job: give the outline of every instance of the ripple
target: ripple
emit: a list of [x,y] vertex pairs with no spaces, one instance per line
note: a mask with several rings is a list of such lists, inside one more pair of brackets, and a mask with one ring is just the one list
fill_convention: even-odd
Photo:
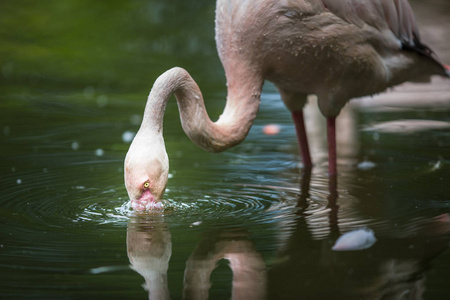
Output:
[[71,221],[76,222],[95,222],[100,224],[119,223],[124,223],[128,222],[131,211],[131,206],[129,201],[118,207],[110,208],[112,207],[105,207],[97,203],[94,203],[84,208],[82,212],[76,216],[77,217]]
[[[221,226],[236,225],[237,221],[242,226],[273,224],[278,224],[282,227],[289,227],[300,218],[306,219],[310,224],[314,235],[318,238],[326,234],[326,232],[320,232],[320,228],[329,223],[330,216],[328,181],[327,177],[316,176],[312,182],[306,196],[306,208],[301,202],[302,192],[298,186],[282,186],[282,181],[277,182],[273,181],[274,185],[250,184],[236,184],[233,189],[221,187],[220,185],[206,195],[201,191],[186,191],[171,189],[165,212],[171,211],[171,223],[176,223],[184,226],[195,223],[199,226]],[[181,219],[178,223],[177,218]]]
[[[189,199],[186,196],[181,199],[168,199],[166,207],[166,211],[172,212],[176,216],[193,221],[186,221],[185,224],[191,224],[197,222],[206,223],[225,224],[234,221],[231,219],[240,220],[245,217],[245,223],[264,222],[261,218],[264,218],[264,211],[268,209],[274,202],[269,196],[263,197],[257,194],[252,190],[245,190],[234,191],[228,190],[215,192],[209,195],[205,195]],[[273,191],[274,196],[277,193]]]
[[[9,172],[3,174],[1,182],[3,187],[1,200],[2,214],[26,218],[36,226],[40,228],[74,226],[74,223],[86,221],[93,222],[100,224],[126,222],[127,218],[123,205],[126,200],[124,196],[125,191],[122,185],[118,186],[111,185],[111,175],[96,179],[97,172],[102,173],[102,169],[110,169],[110,165],[115,165],[117,162],[100,164],[88,164],[72,165],[69,172],[58,169],[30,169],[25,171],[14,168]],[[76,174],[84,174],[84,177],[76,177]],[[103,188],[98,187],[103,185]]]

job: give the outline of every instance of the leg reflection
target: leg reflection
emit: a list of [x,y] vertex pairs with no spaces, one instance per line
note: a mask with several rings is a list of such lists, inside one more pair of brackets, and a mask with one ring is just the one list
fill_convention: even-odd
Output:
[[306,167],[302,169],[300,187],[300,193],[298,198],[297,205],[300,209],[300,213],[304,213],[307,209],[309,205],[307,200],[308,200],[310,196],[309,189],[310,191],[311,172],[311,168],[306,168]]
[[381,221],[371,224],[378,241],[373,246],[365,250],[337,252],[331,249],[341,231],[347,232],[352,229],[358,229],[361,225],[348,217],[356,207],[346,205],[347,197],[339,198],[345,212],[338,219],[338,203],[337,181],[335,176],[329,176],[329,190],[326,216],[323,210],[316,208],[310,198],[310,187],[311,173],[307,170],[302,170],[300,195],[297,200],[296,223],[281,223],[284,231],[290,234],[280,247],[277,258],[270,267],[268,273],[268,297],[272,299],[390,299],[422,299],[425,288],[425,279],[434,259],[448,247],[450,228],[450,215],[445,214],[430,218],[425,217],[406,220],[402,226],[399,221],[395,221],[395,230],[390,229],[392,224],[387,221]]
[[338,223],[338,211],[339,207],[337,204],[338,195],[337,188],[337,176],[335,175],[330,175],[329,178],[329,190],[328,203],[327,207],[330,209],[329,216],[330,235],[333,236],[338,236],[340,233]]
[[217,233],[218,232],[210,232],[199,244],[187,261],[184,278],[184,299],[208,299],[209,289],[211,285],[210,280],[210,276],[220,259],[227,259],[230,263],[230,267],[233,273],[232,292],[232,299],[266,299],[266,268],[262,256],[256,251],[252,242],[248,239],[248,235],[246,231],[239,229]]
[[[339,236],[338,217],[338,211],[339,207],[337,204],[338,195],[337,188],[337,176],[329,175],[329,193],[327,207],[329,210],[329,224],[331,235],[335,236]],[[298,197],[297,204],[296,206],[299,208],[298,214],[305,218],[308,214],[308,210],[309,204],[308,200],[310,197],[311,167],[302,169],[300,185],[300,193]]]

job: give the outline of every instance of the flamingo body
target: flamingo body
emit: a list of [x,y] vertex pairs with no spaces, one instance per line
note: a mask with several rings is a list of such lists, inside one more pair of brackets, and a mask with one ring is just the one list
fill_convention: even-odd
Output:
[[407,0],[374,0],[370,1],[350,0],[336,1],[332,0],[256,1],[226,1],[219,0],[217,4],[216,31],[216,41],[221,59],[228,79],[233,76],[238,65],[242,65],[272,82],[277,86],[288,108],[292,111],[301,110],[306,100],[304,96],[308,94],[318,95],[320,111],[327,117],[336,117],[346,102],[353,98],[373,94],[405,81],[426,80],[433,74],[445,75],[445,70],[431,51],[419,41],[419,35],[413,14]]
[[157,79],[148,98],[141,127],[131,145],[125,160],[125,183],[134,209],[141,210],[158,207],[155,203],[160,201],[167,183],[168,160],[162,135],[162,120],[167,101],[173,93],[178,103],[183,129],[192,141],[208,151],[222,151],[239,143],[245,138],[257,114],[262,86],[265,80],[272,81],[279,90],[283,101],[292,113],[305,167],[311,167],[312,163],[309,152],[302,110],[308,94],[317,94],[319,109],[327,119],[329,147],[329,174],[336,175],[335,119],[344,105],[352,98],[378,93],[389,87],[403,82],[428,80],[434,74],[449,76],[450,72],[430,49],[421,43],[414,16],[407,0],[218,0],[216,11],[216,41],[219,54],[227,79],[228,96],[224,112],[216,122],[210,120],[206,111],[202,95],[196,83],[186,71],[180,68],[171,69]]

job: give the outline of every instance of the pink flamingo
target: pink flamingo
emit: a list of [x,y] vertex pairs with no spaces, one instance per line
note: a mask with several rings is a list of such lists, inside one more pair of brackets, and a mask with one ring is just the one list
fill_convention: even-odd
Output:
[[334,177],[337,173],[336,158],[335,119],[344,105],[352,98],[373,94],[405,81],[427,80],[434,74],[450,77],[450,68],[442,64],[430,48],[421,43],[414,15],[407,0],[248,0],[218,0],[216,10],[216,42],[220,58],[226,74],[228,93],[224,112],[216,122],[211,121],[207,114],[200,89],[187,71],[178,67],[167,71],[156,80],[148,98],[141,126],[130,147],[125,160],[125,183],[134,210],[144,210],[159,207],[167,183],[169,164],[163,138],[163,117],[167,101],[173,93],[177,100],[183,129],[192,141],[207,151],[218,152],[239,144],[246,136],[258,112],[261,90],[265,79],[273,82],[279,90],[282,100],[292,113],[304,166],[310,169],[312,165],[302,111],[308,94],[317,94],[320,111],[327,119],[327,132],[329,155],[329,174]]

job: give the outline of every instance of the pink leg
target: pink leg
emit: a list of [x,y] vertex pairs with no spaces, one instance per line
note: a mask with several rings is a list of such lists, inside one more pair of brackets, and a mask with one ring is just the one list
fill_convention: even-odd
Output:
[[336,145],[336,140],[335,117],[328,117],[327,120],[327,134],[328,144],[329,166],[329,175],[332,176],[336,176],[337,174],[337,166]]
[[294,121],[295,126],[298,140],[302,157],[303,164],[305,168],[311,168],[312,166],[312,161],[310,155],[308,142],[306,132],[303,113],[303,110],[299,110],[301,111],[292,112],[292,117]]

